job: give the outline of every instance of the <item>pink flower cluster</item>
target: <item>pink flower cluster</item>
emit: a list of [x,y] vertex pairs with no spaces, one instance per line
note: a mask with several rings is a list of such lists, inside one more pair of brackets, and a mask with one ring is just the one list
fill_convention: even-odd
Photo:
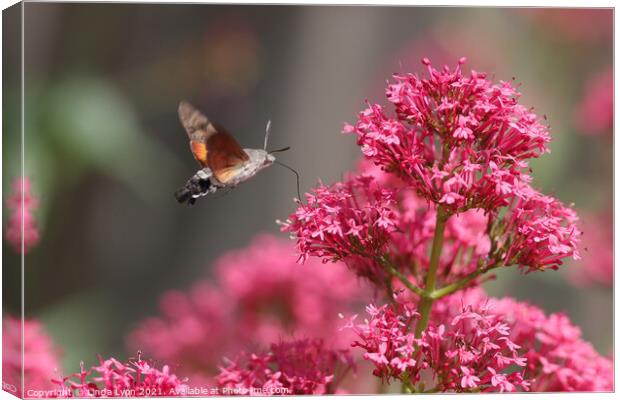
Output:
[[454,315],[454,310],[467,305],[475,308],[486,307],[493,313],[501,316],[510,329],[510,339],[521,347],[521,354],[527,360],[522,372],[524,378],[531,382],[531,390],[535,392],[546,391],[613,391],[613,365],[611,360],[598,354],[591,344],[582,339],[580,329],[571,323],[567,316],[561,313],[547,315],[538,307],[509,298],[488,298],[481,289],[477,288],[449,296],[437,302],[431,318],[440,320]]
[[562,258],[572,256],[573,260],[581,258],[577,247],[581,234],[580,230],[575,225],[578,219],[574,210],[565,206],[559,201],[550,196],[546,196],[525,185],[517,193],[516,201],[510,214],[506,219],[506,229],[508,239],[502,239],[509,243],[503,262],[507,265],[518,264],[527,271],[540,270],[547,268],[555,269],[562,264]]
[[60,397],[140,397],[179,396],[185,394],[188,385],[171,373],[169,367],[165,366],[160,370],[143,360],[138,353],[138,359],[121,362],[112,357],[106,360],[99,358],[99,364],[85,370],[82,362],[80,366],[80,372],[72,374],[72,376],[53,380],[60,388],[56,390]]
[[[253,240],[248,248],[228,253],[216,261],[214,268],[215,278],[213,282],[206,280],[195,283],[188,292],[170,291],[161,298],[160,307],[161,315],[144,320],[129,337],[128,345],[131,350],[141,349],[162,360],[171,363],[194,383],[210,380],[223,356],[237,354],[240,344],[268,346],[286,336],[305,335],[326,340],[330,346],[343,347],[349,344],[350,337],[336,334],[341,323],[337,315],[358,309],[357,302],[368,294],[345,268],[331,268],[322,264],[317,260],[309,260],[304,266],[296,263],[297,256],[287,241],[263,234]],[[334,282],[338,282],[338,290],[333,289]]]
[[36,208],[38,203],[36,198],[31,192],[31,181],[27,178],[18,178],[13,183],[13,193],[6,201],[7,206],[11,211],[5,234],[5,238],[12,246],[16,252],[22,253],[22,238],[23,240],[23,252],[26,253],[39,242],[39,234],[34,217],[32,213]]
[[[579,260],[577,217],[572,208],[532,188],[527,161],[547,151],[548,131],[535,114],[518,103],[519,94],[509,82],[491,83],[484,74],[473,71],[467,77],[461,72],[462,58],[456,68],[434,69],[426,58],[427,79],[413,74],[395,76],[396,82],[387,87],[388,100],[395,106],[395,116],[389,116],[380,105],[372,104],[360,114],[356,125],[345,125],[345,132],[355,133],[366,159],[356,173],[331,186],[322,185],[307,195],[307,204],[300,203],[296,212],[280,225],[296,239],[301,261],[317,257],[327,261],[342,261],[357,274],[385,291],[392,303],[381,307],[369,306],[370,321],[360,325],[348,324],[359,337],[353,345],[365,349],[365,358],[373,363],[374,373],[385,381],[399,379],[406,390],[418,392],[429,386],[431,391],[510,391],[555,388],[559,390],[601,390],[610,380],[606,362],[573,330],[567,320],[554,315],[548,318],[543,315],[527,336],[521,336],[520,320],[510,319],[511,312],[500,305],[493,309],[485,296],[469,289],[466,302],[458,294],[493,276],[482,276],[497,267],[516,265],[524,272],[559,268],[566,256]],[[538,331],[555,323],[558,336],[546,343]],[[553,346],[576,352],[574,360],[566,353],[554,352]],[[514,304],[515,310],[526,306]],[[579,373],[586,377],[578,382]]]
[[23,389],[26,396],[31,397],[29,393],[32,389],[36,391],[50,389],[52,385],[50,378],[58,373],[59,364],[58,359],[58,351],[43,326],[39,321],[31,319],[23,320],[23,341],[22,337],[22,320],[6,314],[3,317],[2,340],[2,378],[4,385],[4,389],[17,396],[22,396],[21,376],[23,367],[24,385]]
[[[370,306],[366,309],[370,317],[367,323],[355,325],[352,320],[349,326],[358,334],[360,339],[352,344],[365,350],[364,358],[371,361],[375,367],[374,374],[385,380],[399,379],[415,391],[416,386],[423,382],[425,387],[431,387],[433,391],[454,391],[459,392],[474,391],[507,391],[528,390],[530,382],[524,380],[522,372],[510,372],[524,366],[526,360],[520,354],[520,347],[510,339],[510,329],[500,315],[493,314],[485,307],[474,308],[470,306],[463,306],[452,316],[434,320],[417,340],[413,333],[418,317],[412,304],[393,304],[380,307]],[[433,377],[424,378],[422,373],[428,369]]]
[[344,260],[349,264],[357,264],[356,272],[361,276],[381,281],[381,270],[365,260],[380,257],[385,251],[395,227],[397,215],[391,207],[395,204],[393,191],[381,188],[371,176],[355,176],[343,183],[338,183],[329,187],[321,185],[311,194],[307,194],[307,204],[300,203],[296,212],[286,222],[280,222],[283,230],[295,233],[300,254],[300,261],[306,261],[310,255],[323,258],[324,262]]
[[347,351],[335,351],[325,347],[321,340],[298,340],[290,342],[282,342],[271,345],[271,351],[249,355],[242,353],[233,361],[229,361],[229,366],[222,367],[216,381],[224,394],[235,395],[262,395],[285,394],[293,395],[316,394],[334,394],[338,387],[338,383],[353,365],[352,360]]
[[613,130],[613,118],[614,114],[613,107],[614,102],[613,83],[613,71],[611,67],[598,73],[589,79],[584,86],[585,92],[582,102],[578,105],[576,114],[577,118],[577,125],[583,133],[594,135],[611,134]]
[[[281,224],[282,230],[294,234],[303,261],[310,256],[321,257],[324,261],[341,260],[357,274],[381,286],[386,280],[385,263],[391,263],[414,282],[421,282],[428,269],[436,221],[436,206],[419,197],[397,178],[365,162],[360,165],[359,174],[344,183],[337,183],[330,188],[321,187],[308,196],[308,203],[299,205],[297,211]],[[472,209],[453,215],[447,220],[444,236],[444,243],[438,270],[441,282],[448,284],[457,281],[481,268],[503,265],[518,265],[525,271],[556,269],[564,257],[580,258],[577,246],[580,236],[575,212],[550,196],[544,196],[524,183],[515,187],[508,212],[501,217],[497,211],[487,212],[481,209]],[[358,186],[357,191],[349,191],[343,196],[342,187]],[[372,194],[385,193],[385,201],[378,201]],[[353,220],[352,215],[360,216],[358,221]],[[351,230],[355,223],[357,233]]]
[[[415,265],[415,271],[410,272],[417,276],[427,270],[429,259],[429,246],[433,237],[436,213],[434,208],[418,197],[410,190],[404,190],[400,182],[367,163],[362,163],[359,174],[331,187],[322,186],[307,196],[308,204],[300,204],[296,212],[281,224],[282,230],[295,234],[302,262],[312,256],[323,258],[324,262],[341,260],[359,276],[366,278],[381,286],[387,277],[382,264],[391,255],[396,266],[403,269],[405,265]],[[442,262],[442,270],[452,272],[452,279],[475,270],[479,258],[487,255],[490,241],[485,233],[488,217],[478,210],[469,210],[449,220],[445,241],[450,244]],[[465,257],[465,250],[474,248],[471,257]]]
[[355,132],[366,159],[357,174],[329,187],[322,185],[307,196],[307,203],[299,205],[297,211],[281,224],[282,230],[295,236],[302,261],[313,255],[326,261],[342,260],[359,275],[379,285],[385,284],[387,263],[416,282],[421,282],[428,269],[438,209],[442,210],[447,221],[438,269],[441,282],[451,283],[477,271],[501,266],[518,265],[525,271],[556,269],[563,257],[579,258],[577,244],[580,233],[575,224],[577,219],[573,210],[552,197],[541,194],[528,185],[531,179],[525,172],[528,159],[546,151],[548,132],[535,115],[517,103],[518,94],[510,83],[493,84],[481,73],[472,72],[468,78],[461,73],[460,63],[455,69],[436,70],[425,60],[430,77],[425,80],[414,75],[396,76],[397,82],[387,88],[388,99],[396,106],[396,117],[388,117],[379,105],[372,105],[361,113],[357,125],[344,127],[346,132]]
[[[347,326],[355,331],[360,338],[352,345],[365,349],[364,359],[371,361],[375,368],[374,374],[386,380],[395,379],[404,381],[412,387],[423,385],[433,391],[513,391],[517,390],[546,391],[613,391],[613,366],[610,359],[600,356],[589,343],[582,339],[580,330],[562,314],[545,315],[539,308],[510,298],[487,298],[482,290],[477,288],[443,298],[434,305],[430,324],[417,340],[413,333],[418,317],[414,303],[403,302],[380,307],[368,306],[369,320],[356,326],[354,316]],[[430,371],[432,376],[423,374],[424,369]]]
[[345,125],[344,131],[356,134],[363,154],[386,171],[397,174],[423,198],[454,211],[463,211],[473,208],[491,210],[507,205],[516,185],[529,181],[529,177],[523,174],[528,159],[547,151],[546,143],[550,140],[547,127],[542,125],[535,114],[518,103],[519,94],[509,81],[493,85],[483,73],[472,71],[468,78],[461,73],[462,58],[454,70],[447,68],[435,70],[428,59],[423,59],[430,76],[425,79],[412,74],[395,75],[396,83],[390,84],[386,90],[388,99],[395,107],[396,117],[388,116],[380,105],[374,103],[360,113],[357,125]]

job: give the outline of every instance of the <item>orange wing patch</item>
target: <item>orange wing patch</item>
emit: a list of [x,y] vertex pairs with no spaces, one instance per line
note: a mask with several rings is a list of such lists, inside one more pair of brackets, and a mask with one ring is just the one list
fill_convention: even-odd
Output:
[[233,178],[238,172],[237,168],[249,160],[249,157],[232,136],[222,128],[211,123],[206,116],[187,102],[183,101],[179,105],[178,112],[180,121],[185,129],[190,140],[190,148],[194,157],[203,168],[210,168],[213,173],[220,182],[225,183]]
[[214,176],[219,182],[223,184],[227,184],[236,177],[239,173],[243,166],[244,165],[236,165],[231,167],[221,169],[214,171]]
[[249,160],[249,156],[239,145],[231,135],[227,133],[224,129],[217,127],[217,132],[209,137],[206,144],[208,151],[208,165],[217,180],[221,183],[226,184],[232,180],[239,172],[241,167]]
[[192,140],[190,143],[190,147],[194,157],[203,167],[208,167],[207,160],[207,155],[208,153],[206,145],[204,142],[196,141]]

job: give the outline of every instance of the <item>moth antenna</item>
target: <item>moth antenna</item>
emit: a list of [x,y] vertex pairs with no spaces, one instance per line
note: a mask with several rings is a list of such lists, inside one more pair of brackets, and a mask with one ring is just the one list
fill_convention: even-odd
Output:
[[266,151],[268,143],[269,136],[271,131],[271,120],[268,120],[265,130],[264,146],[264,150]]
[[267,152],[270,154],[275,153],[282,152],[290,150],[291,147],[289,146],[279,149],[270,151]]
[[277,160],[274,160],[275,163],[291,171],[295,174],[296,178],[297,189],[297,193],[300,203],[302,199],[300,193],[300,178],[298,172],[293,168]]

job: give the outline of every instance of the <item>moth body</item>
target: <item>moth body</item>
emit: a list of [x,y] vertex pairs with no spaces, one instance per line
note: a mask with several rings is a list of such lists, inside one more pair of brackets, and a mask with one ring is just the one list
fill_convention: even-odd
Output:
[[209,168],[205,168],[198,171],[188,180],[184,186],[180,188],[175,192],[175,196],[178,202],[181,203],[187,202],[190,206],[195,203],[196,199],[217,191],[218,187],[216,182],[214,181],[212,172]]
[[238,172],[227,182],[225,186],[231,186],[233,187],[247,180],[255,175],[260,171],[272,165],[275,160],[274,156],[261,149],[244,149],[244,150],[250,159],[240,166]]
[[192,204],[199,198],[214,192],[221,188],[232,188],[251,178],[260,171],[276,162],[274,156],[266,150],[270,124],[267,124],[264,149],[242,149],[233,137],[223,128],[210,122],[208,118],[190,104],[184,101],[179,104],[179,118],[188,136],[191,151],[194,157],[201,167],[184,185],[175,192],[175,196],[178,202]]

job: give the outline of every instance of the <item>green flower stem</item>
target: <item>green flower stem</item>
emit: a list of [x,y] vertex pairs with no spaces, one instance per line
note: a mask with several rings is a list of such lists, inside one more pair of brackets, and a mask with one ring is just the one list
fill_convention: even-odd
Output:
[[410,290],[420,296],[425,296],[424,291],[413,284],[409,281],[405,275],[404,275],[393,266],[385,256],[380,259],[381,263],[387,270],[391,275],[396,277]]
[[437,211],[435,231],[433,239],[429,269],[426,277],[424,293],[421,299],[418,311],[420,314],[420,319],[416,326],[415,337],[419,338],[422,332],[426,329],[428,322],[434,299],[432,296],[435,289],[437,274],[444,238],[444,234],[446,223],[449,217],[442,207],[438,205]]
[[479,276],[487,272],[500,266],[502,264],[493,264],[493,265],[477,270],[471,273],[462,279],[458,281],[448,285],[436,290],[431,293],[431,299],[436,300],[453,293],[463,288]]
[[402,381],[401,388],[401,393],[406,394],[416,393],[415,387],[412,386],[410,382],[409,377],[407,373],[405,373],[400,377],[401,383]]

